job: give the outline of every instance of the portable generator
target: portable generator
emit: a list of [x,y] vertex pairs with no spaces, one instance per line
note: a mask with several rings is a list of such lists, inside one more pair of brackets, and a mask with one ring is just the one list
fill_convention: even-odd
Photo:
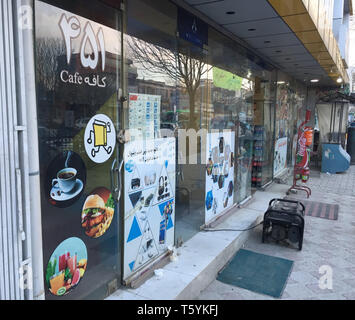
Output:
[[264,215],[263,225],[262,242],[264,242],[270,238],[277,242],[286,241],[294,245],[298,243],[298,249],[302,250],[304,227],[304,223],[305,207],[301,202],[297,201],[281,199],[273,199],[269,202],[269,206]]

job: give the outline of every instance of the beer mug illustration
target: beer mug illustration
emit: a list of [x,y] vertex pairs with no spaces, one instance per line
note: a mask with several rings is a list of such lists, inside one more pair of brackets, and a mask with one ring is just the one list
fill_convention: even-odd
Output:
[[85,141],[85,148],[88,155],[94,162],[100,163],[104,162],[110,158],[112,154],[115,147],[116,141],[116,137],[115,128],[113,123],[110,118],[102,114],[100,114],[93,117],[89,122],[86,129],[84,143]]
[[94,147],[91,152],[92,156],[95,157],[98,152],[99,152],[101,147],[109,154],[111,154],[112,150],[112,146],[107,146],[107,134],[111,132],[111,128],[110,123],[106,123],[102,121],[95,119],[93,125],[93,130],[90,130],[90,138],[86,141],[90,144],[94,143]]

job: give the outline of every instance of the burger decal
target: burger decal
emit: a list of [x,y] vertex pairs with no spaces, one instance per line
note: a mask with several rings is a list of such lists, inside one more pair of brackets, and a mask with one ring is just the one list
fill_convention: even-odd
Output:
[[103,188],[99,188],[89,195],[86,200],[83,207],[81,217],[81,224],[85,231],[86,235],[92,238],[97,238],[103,235],[107,231],[111,224],[114,214],[114,201],[111,193],[107,189]]

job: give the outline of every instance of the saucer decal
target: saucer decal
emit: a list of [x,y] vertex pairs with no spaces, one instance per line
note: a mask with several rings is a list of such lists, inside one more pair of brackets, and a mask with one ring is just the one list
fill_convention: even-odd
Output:
[[80,196],[85,188],[86,178],[86,168],[84,162],[78,154],[72,151],[64,151],[54,158],[48,167],[45,184],[46,184],[47,196],[50,203],[55,206],[62,207],[67,207],[73,204]]

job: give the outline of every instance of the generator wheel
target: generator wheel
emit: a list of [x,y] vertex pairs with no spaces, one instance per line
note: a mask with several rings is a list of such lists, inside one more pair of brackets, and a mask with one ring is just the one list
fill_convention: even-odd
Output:
[[262,243],[265,243],[265,228],[263,228],[262,237]]
[[302,249],[303,242],[301,242],[303,241],[299,242],[299,251],[303,250]]

